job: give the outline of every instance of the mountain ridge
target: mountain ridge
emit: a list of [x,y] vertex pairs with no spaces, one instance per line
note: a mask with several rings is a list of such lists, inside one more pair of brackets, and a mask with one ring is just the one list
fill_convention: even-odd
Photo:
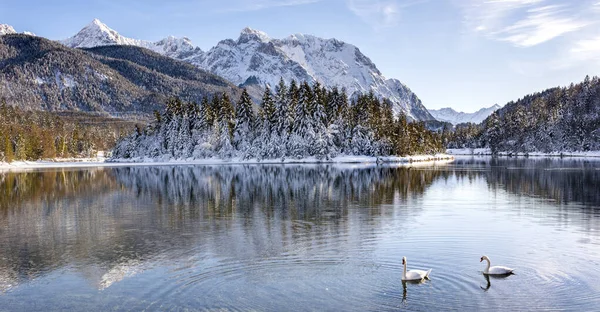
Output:
[[429,109],[429,111],[434,118],[439,121],[448,122],[454,125],[470,122],[471,123],[479,124],[495,111],[501,108],[501,106],[497,104],[493,104],[495,105],[486,108],[482,108],[472,113],[458,112],[450,107],[443,108],[439,109]]
[[242,91],[223,78],[207,72],[192,65],[137,46],[107,46],[85,49],[73,49],[44,38],[21,34],[0,35],[0,98],[10,105],[25,109],[55,111],[79,111],[105,113],[113,116],[132,115],[151,116],[153,111],[162,109],[166,100],[171,97],[177,96],[187,100],[199,102],[204,97],[224,92],[237,97]]
[[87,48],[106,45],[133,45],[142,47],[170,57],[190,63],[200,68],[221,76],[239,86],[253,84],[261,87],[267,84],[273,88],[282,77],[287,84],[293,80],[299,81],[318,82],[328,87],[338,87],[346,90],[348,96],[373,92],[378,98],[387,98],[393,103],[394,113],[404,112],[409,118],[417,120],[427,120],[434,119],[416,95],[405,85],[397,79],[389,79],[383,76],[374,63],[355,46],[335,39],[323,39],[312,35],[294,34],[282,39],[273,39],[264,32],[248,27],[243,28],[237,39],[224,39],[207,51],[194,46],[187,37],[179,38],[171,36],[155,42],[126,38],[96,19],[75,35],[59,42],[73,48]]

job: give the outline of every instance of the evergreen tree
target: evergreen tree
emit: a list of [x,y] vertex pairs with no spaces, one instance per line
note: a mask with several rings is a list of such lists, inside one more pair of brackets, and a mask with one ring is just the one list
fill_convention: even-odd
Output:
[[254,139],[255,131],[255,119],[252,101],[246,89],[244,89],[237,105],[235,127],[233,139],[233,145],[241,154],[243,158],[250,158],[249,151]]

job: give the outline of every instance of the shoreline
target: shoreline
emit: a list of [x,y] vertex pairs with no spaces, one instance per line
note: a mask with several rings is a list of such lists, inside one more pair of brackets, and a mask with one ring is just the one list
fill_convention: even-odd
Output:
[[[500,152],[495,156],[508,157],[535,157],[558,158],[570,157],[577,158],[600,158],[600,151],[589,151],[587,152],[554,152],[548,153],[536,152],[526,153],[504,152]],[[446,154],[456,156],[494,156],[489,148],[464,148],[460,149],[447,149]]]
[[340,156],[332,158],[328,160],[319,160],[313,157],[298,159],[274,159],[260,160],[254,159],[242,160],[238,158],[234,158],[226,160],[214,158],[206,159],[168,160],[157,160],[148,158],[111,160],[104,158],[77,158],[31,161],[15,161],[10,163],[0,162],[0,171],[54,168],[75,168],[98,167],[119,167],[142,166],[197,165],[239,165],[250,164],[254,165],[263,164],[341,164],[389,164],[414,165],[418,163],[425,164],[440,162],[450,162],[454,160],[454,156],[447,154],[438,154],[434,155],[418,155],[402,157],[392,156],[381,157],[365,156]]

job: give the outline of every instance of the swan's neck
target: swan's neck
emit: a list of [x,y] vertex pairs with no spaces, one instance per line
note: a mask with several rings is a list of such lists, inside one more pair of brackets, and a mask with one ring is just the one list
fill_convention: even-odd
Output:
[[488,259],[484,259],[487,263],[487,265],[484,271],[484,273],[489,273],[489,269],[491,264],[490,265],[490,260]]
[[404,261],[403,274],[402,276],[403,280],[406,279],[407,265],[406,261]]

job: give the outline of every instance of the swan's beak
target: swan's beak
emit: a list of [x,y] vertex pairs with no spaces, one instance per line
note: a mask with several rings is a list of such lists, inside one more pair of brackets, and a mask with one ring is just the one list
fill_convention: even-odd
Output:
[[483,260],[483,258],[481,258],[480,261],[481,263]]

